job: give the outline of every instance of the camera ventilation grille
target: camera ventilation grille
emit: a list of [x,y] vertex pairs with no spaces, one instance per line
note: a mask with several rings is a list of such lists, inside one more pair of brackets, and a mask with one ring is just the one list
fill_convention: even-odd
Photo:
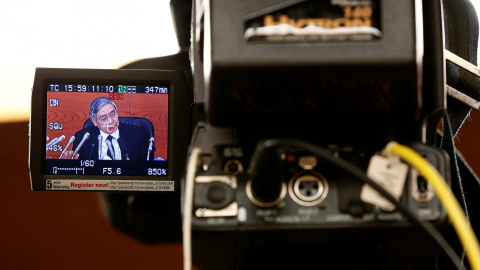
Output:
[[252,80],[250,81],[237,81],[233,83],[232,94],[235,99],[245,112],[260,113],[290,112],[294,113],[301,112],[314,112],[318,111],[339,112],[393,112],[396,101],[395,95],[391,91],[391,87],[386,83],[379,80],[365,80],[345,81],[325,80],[313,82],[266,80]]

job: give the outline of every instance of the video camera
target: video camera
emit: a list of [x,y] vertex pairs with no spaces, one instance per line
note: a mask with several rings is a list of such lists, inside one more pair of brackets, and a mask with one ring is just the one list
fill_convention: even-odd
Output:
[[[398,157],[381,154],[386,145],[393,141],[406,145],[425,159],[451,185],[451,155],[438,147],[438,126],[447,109],[446,76],[442,1],[400,0],[264,0],[260,1],[220,0],[172,0],[171,4],[181,51],[175,55],[137,61],[116,70],[66,69],[37,68],[33,87],[30,132],[30,166],[32,190],[81,191],[98,191],[107,217],[116,228],[143,242],[155,243],[183,241],[186,270],[191,262],[200,269],[306,269],[314,268],[357,269],[430,269],[442,264],[450,265],[449,258],[455,257],[438,235],[451,228],[447,213],[432,186],[417,169]],[[116,142],[107,141],[110,134]]]

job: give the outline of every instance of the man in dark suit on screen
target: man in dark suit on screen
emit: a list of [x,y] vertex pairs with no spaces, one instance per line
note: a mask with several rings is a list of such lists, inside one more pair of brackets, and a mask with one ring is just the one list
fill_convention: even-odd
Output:
[[[75,139],[72,149],[76,150],[83,138],[86,138],[76,154],[73,158],[85,160],[147,160],[150,137],[138,126],[129,124],[121,123],[118,116],[118,107],[113,101],[105,97],[99,97],[90,103],[90,118],[95,126],[85,128],[75,133]],[[73,150],[65,153],[63,158],[67,159],[72,158]],[[151,153],[152,158],[154,153]]]

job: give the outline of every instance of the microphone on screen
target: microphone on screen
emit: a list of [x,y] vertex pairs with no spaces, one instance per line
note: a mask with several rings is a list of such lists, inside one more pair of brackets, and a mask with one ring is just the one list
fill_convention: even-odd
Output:
[[60,135],[62,136],[52,139],[46,146],[46,147],[47,152],[49,148],[54,145],[58,143],[59,143],[65,139],[65,135]]
[[153,138],[152,136],[149,140],[149,144],[147,156],[147,162],[149,159],[150,153],[153,149],[154,136]]
[[59,158],[60,159],[62,158],[67,150],[74,141],[75,140],[75,136],[71,136],[68,143],[67,144],[61,154]]
[[86,132],[83,137],[79,144],[75,150],[72,156],[72,160],[81,148],[85,142],[90,136],[91,135],[87,132]]

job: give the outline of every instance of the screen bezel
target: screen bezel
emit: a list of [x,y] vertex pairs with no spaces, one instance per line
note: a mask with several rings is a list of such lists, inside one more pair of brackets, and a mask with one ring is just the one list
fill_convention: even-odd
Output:
[[[182,71],[162,70],[102,69],[75,69],[53,68],[36,68],[34,83],[32,91],[29,133],[30,140],[29,159],[29,164],[32,190],[46,190],[47,180],[144,180],[155,181],[162,180],[175,182],[174,190],[179,190],[179,182],[184,170],[187,150],[190,137],[190,117],[191,103],[184,75]],[[142,175],[138,176],[116,175],[54,175],[46,174],[46,152],[45,145],[47,130],[47,85],[54,82],[63,83],[128,84],[144,85],[143,84],[169,85],[169,91],[167,160],[168,175],[164,176],[154,176]]]

